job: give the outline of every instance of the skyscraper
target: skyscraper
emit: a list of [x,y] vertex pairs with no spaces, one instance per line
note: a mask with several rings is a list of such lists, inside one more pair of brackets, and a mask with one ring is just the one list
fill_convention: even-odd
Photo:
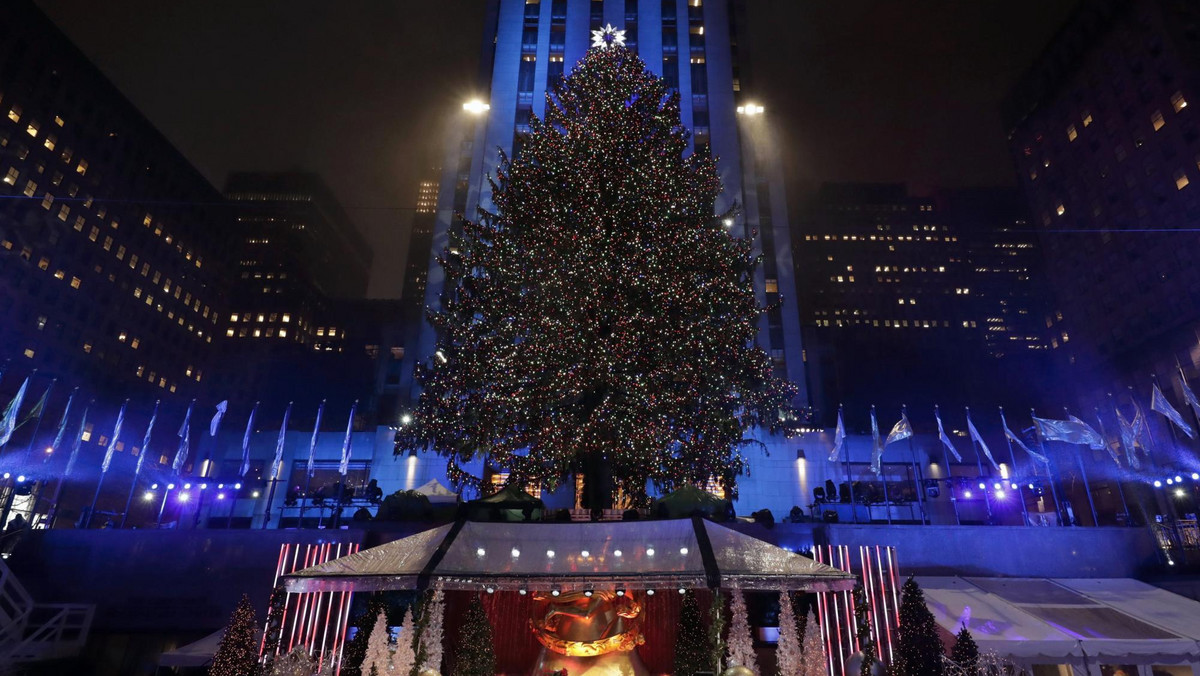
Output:
[[1200,5],[1166,0],[1099,0],[1082,4],[1013,91],[1005,105],[1011,154],[1047,257],[1049,275],[1058,297],[1058,312],[1051,318],[1052,346],[1072,374],[1068,380],[1090,404],[1104,404],[1107,392],[1123,392],[1128,384],[1143,397],[1149,392],[1149,373],[1157,373],[1165,387],[1174,383],[1177,364],[1196,377],[1200,359],[1196,330],[1200,329],[1200,269],[1194,263],[1197,251],[1194,226],[1200,216],[1200,131],[1194,103],[1200,98]]
[[[773,151],[767,111],[755,99],[744,46],[738,43],[738,27],[744,24],[744,2],[738,0],[491,0],[486,24],[478,99],[463,105],[461,130],[448,141],[435,217],[425,305],[439,307],[445,281],[435,256],[445,249],[462,213],[472,218],[478,208],[492,209],[489,176],[495,176],[501,153],[519,152],[522,136],[528,132],[531,116],[543,116],[547,95],[589,48],[593,31],[608,25],[625,32],[625,44],[680,93],[682,121],[693,133],[693,147],[714,153],[725,189],[717,205],[718,213],[737,206],[728,225],[751,237],[764,258],[754,283],[761,302],[772,309],[761,320],[759,344],[770,353],[777,371],[802,387],[796,404],[808,405],[787,212],[780,161]],[[425,326],[415,359],[426,359],[434,353],[436,336]]]

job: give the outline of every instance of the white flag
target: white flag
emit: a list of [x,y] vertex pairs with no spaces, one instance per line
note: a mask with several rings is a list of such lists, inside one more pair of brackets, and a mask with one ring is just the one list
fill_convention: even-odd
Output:
[[962,458],[958,452],[950,439],[943,429],[943,424],[940,418],[940,413],[936,406],[935,408],[935,418],[937,423],[939,438],[949,452],[955,459],[957,461],[961,462]]
[[186,412],[184,420],[178,433],[180,440],[179,447],[172,463],[172,468],[174,472],[179,473],[185,462],[190,450],[190,416],[192,412],[195,400],[192,400]]
[[80,452],[84,434],[86,430],[88,407],[85,407],[81,420],[78,433],[74,442],[73,447],[63,474],[64,479],[69,476],[77,461]]
[[881,474],[881,462],[884,444],[881,439],[875,412],[874,406],[871,407],[871,424],[873,441],[873,445],[871,463],[871,471],[878,476]]
[[353,421],[357,405],[357,399],[352,406],[349,417],[343,444],[342,454],[338,472],[344,477],[348,472],[352,449],[352,431]]
[[1163,394],[1157,384],[1152,385],[1152,396],[1151,409],[1163,415],[1167,418],[1190,438],[1194,440],[1195,436],[1192,427],[1185,422],[1182,416],[1170,403]]
[[16,429],[18,412],[26,392],[29,381],[29,377],[27,377],[14,397],[7,406],[0,421],[0,448],[8,443]]
[[[978,446],[982,451],[984,455],[996,471],[999,471],[999,467],[991,453],[990,449],[975,426],[968,410],[967,411],[967,420],[968,432],[971,438]],[[1003,413],[1001,413],[1002,420],[1003,422]],[[1007,427],[1005,424],[1005,429],[1007,433]]]
[[257,401],[249,416],[243,438],[242,447],[242,466],[241,464],[239,475],[244,478],[250,469],[250,455],[249,451],[251,435],[252,434],[254,421],[259,403]]
[[286,440],[287,427],[292,407],[292,402],[288,402],[290,403],[285,411],[278,436],[274,459],[272,463],[270,476],[273,480],[280,478],[283,461],[282,459]]
[[1140,469],[1140,462],[1137,456],[1137,449],[1141,444],[1143,420],[1140,409],[1136,411],[1134,420],[1131,424],[1114,404],[1114,411],[1118,420],[1121,440],[1125,450],[1129,466],[1134,469]]
[[55,453],[59,450],[64,439],[69,417],[73,402],[73,400],[78,388],[75,389],[70,396],[62,414],[55,438],[51,446]]
[[907,418],[906,411],[902,411],[902,417],[892,428],[884,443],[885,447],[895,442],[913,437],[913,430],[909,421]]
[[316,417],[313,433],[311,438],[308,458],[307,463],[307,472],[309,477],[313,477],[314,471],[315,454],[325,403],[324,399],[320,405]]
[[216,410],[210,424],[210,437],[216,437],[220,424],[228,407],[228,400],[224,400],[215,406]]
[[1006,437],[1010,442],[1015,444],[1031,457],[1036,460],[1044,464],[1049,468],[1049,462],[1048,458],[1040,453],[1034,451],[1027,446],[1017,435],[1012,432],[1007,424],[1003,411],[1001,411],[1001,416],[1002,424]]
[[106,473],[110,466],[119,438],[128,401],[123,404],[119,412],[101,467],[101,472]]
[[1179,373],[1180,381],[1185,399],[1193,411],[1198,420],[1200,418],[1200,400],[1197,396],[1191,389],[1184,374],[1181,367]]
[[145,459],[149,454],[150,450],[151,438],[152,433],[155,423],[160,402],[156,401],[152,416],[148,424],[143,440],[135,471],[135,477],[140,473]]

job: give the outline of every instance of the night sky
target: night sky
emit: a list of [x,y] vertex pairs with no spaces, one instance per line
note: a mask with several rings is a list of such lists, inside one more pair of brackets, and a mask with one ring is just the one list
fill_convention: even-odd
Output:
[[[322,174],[376,250],[371,296],[398,297],[417,183],[441,160],[442,123],[471,95],[481,46],[484,0],[107,0],[37,0],[63,30],[219,189],[228,171],[305,169]],[[750,0],[749,50],[754,64],[754,93],[779,131],[794,192],[827,180],[902,181],[915,186],[1013,184],[998,107],[1006,92],[1037,55],[1078,0]]]

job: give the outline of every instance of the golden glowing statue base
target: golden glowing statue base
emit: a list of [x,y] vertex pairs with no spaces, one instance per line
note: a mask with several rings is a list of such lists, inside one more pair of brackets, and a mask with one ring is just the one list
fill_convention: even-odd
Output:
[[593,592],[571,592],[558,595],[539,593],[534,595],[535,605],[530,623],[533,634],[544,647],[530,675],[541,676],[565,672],[569,676],[647,676],[648,672],[634,649],[645,642],[640,630],[642,607],[630,594],[619,595],[613,591],[597,590]]

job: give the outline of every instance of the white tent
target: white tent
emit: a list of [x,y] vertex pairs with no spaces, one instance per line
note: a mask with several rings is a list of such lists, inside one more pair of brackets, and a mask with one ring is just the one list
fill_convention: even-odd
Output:
[[433,479],[413,491],[423,494],[429,499],[431,503],[438,503],[457,502],[460,496],[442,484],[437,479]]
[[1100,676],[1102,665],[1200,665],[1200,603],[1132,579],[1085,579],[917,577],[917,581],[925,593],[927,604],[944,632],[955,635],[963,625],[967,626],[981,649],[1024,665],[1070,665],[1079,673]]
[[293,592],[399,589],[412,589],[435,583],[447,589],[504,589],[551,590],[557,586],[613,584],[632,589],[736,586],[748,589],[800,589],[818,591],[847,590],[853,586],[852,575],[706,520],[696,518],[672,520],[580,523],[533,523],[459,521],[287,575],[286,586]]

